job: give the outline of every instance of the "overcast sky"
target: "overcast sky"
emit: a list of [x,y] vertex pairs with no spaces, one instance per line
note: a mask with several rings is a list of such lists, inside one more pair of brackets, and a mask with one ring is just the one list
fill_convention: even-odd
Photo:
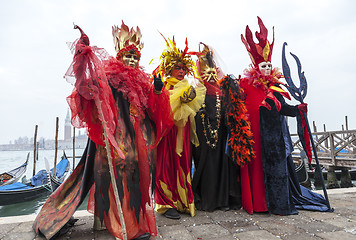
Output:
[[[269,39],[272,40],[272,27],[275,26],[275,41],[272,61],[273,67],[281,67],[281,51],[283,42],[288,42],[287,51],[296,54],[301,61],[308,83],[308,93],[305,100],[309,106],[309,122],[315,121],[320,131],[325,123],[327,130],[340,130],[348,115],[349,129],[356,129],[356,76],[355,69],[356,41],[356,1],[346,0],[301,0],[297,1],[277,0],[263,1],[243,0],[212,0],[156,1],[138,0],[134,1],[112,0],[51,1],[45,0],[13,1],[2,1],[0,12],[0,109],[1,113],[0,126],[0,145],[24,136],[33,137],[35,125],[39,125],[38,136],[54,140],[56,116],[60,118],[59,138],[63,139],[63,127],[68,107],[66,100],[73,87],[62,78],[72,60],[72,56],[66,44],[79,38],[79,30],[73,30],[73,22],[81,27],[89,37],[92,45],[103,47],[111,54],[115,54],[111,32],[112,25],[120,25],[122,19],[129,27],[138,25],[141,29],[145,46],[142,51],[141,65],[150,73],[155,67],[160,54],[165,47],[165,43],[159,32],[168,37],[175,36],[178,47],[183,48],[186,36],[191,50],[197,51],[200,41],[212,46],[220,57],[220,64],[225,74],[241,75],[251,62],[239,36],[248,24],[253,32],[258,31],[257,16],[260,16],[269,31]],[[289,64],[292,68],[294,81],[299,82],[292,58],[288,57]],[[149,65],[150,59],[156,59],[153,65]]]

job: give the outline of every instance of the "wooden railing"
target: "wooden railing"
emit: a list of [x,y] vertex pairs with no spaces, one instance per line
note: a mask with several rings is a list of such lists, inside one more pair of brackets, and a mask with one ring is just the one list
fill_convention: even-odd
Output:
[[[352,167],[356,167],[356,130],[345,130],[343,131],[334,131],[316,132],[312,133],[314,143],[316,148],[318,159],[320,164],[324,165],[333,166]],[[291,134],[293,142],[294,151],[292,155],[294,160],[300,160],[300,151],[303,150],[302,146],[297,134]],[[313,154],[312,164],[316,162]]]

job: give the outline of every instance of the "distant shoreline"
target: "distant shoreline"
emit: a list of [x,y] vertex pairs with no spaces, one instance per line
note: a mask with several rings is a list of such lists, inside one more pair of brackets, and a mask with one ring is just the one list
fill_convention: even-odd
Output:
[[[20,143],[0,144],[0,151],[33,151],[34,147],[34,145],[33,141],[25,141],[27,142]],[[54,150],[56,145],[54,140],[43,140],[38,142],[37,143],[37,148],[40,150]],[[57,149],[60,150],[65,150],[72,149],[73,147],[73,139],[69,138],[71,139],[59,140],[58,139],[57,145]],[[83,149],[85,148],[87,144],[88,138],[86,135],[82,135],[75,138],[75,148],[78,149]]]
[[[33,147],[31,148],[17,148],[19,149],[15,148],[2,148],[1,144],[0,146],[0,151],[33,151]],[[40,148],[37,150],[54,150],[54,148]],[[58,150],[68,150],[73,148],[58,148]],[[85,147],[77,147],[74,149],[85,149]]]

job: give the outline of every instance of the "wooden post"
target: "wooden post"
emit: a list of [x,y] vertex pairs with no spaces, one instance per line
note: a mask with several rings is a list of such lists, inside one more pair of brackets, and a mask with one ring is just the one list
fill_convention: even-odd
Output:
[[73,127],[73,163],[72,166],[73,164],[72,168],[74,172],[75,164],[75,127]]
[[317,132],[317,128],[314,120],[313,123],[313,131],[316,132]]
[[[317,128],[314,120],[313,123],[313,131],[316,132],[317,132]],[[318,135],[315,135],[315,139],[318,144]],[[318,153],[319,151],[319,147],[317,145],[316,149]],[[314,139],[311,139],[311,141],[314,141]]]
[[38,155],[39,151],[38,152],[39,148],[39,142],[37,142],[37,146],[36,157],[36,161],[38,161],[38,157],[39,153]]
[[348,118],[349,117],[345,116],[345,120],[346,130],[350,130],[348,128]]
[[[348,118],[349,117],[345,116],[345,122],[346,130],[350,130],[348,128]],[[345,139],[350,137],[350,135],[348,134],[346,134],[346,138]]]
[[[328,148],[328,144],[329,146],[328,141],[329,140],[326,140],[325,143],[325,147]],[[323,127],[324,125],[324,131],[326,134],[326,126],[324,123]]]
[[34,155],[33,170],[33,177],[36,173],[36,152],[37,148],[36,150],[37,146],[37,135],[38,125],[35,126],[34,142]]
[[57,159],[58,143],[58,137],[59,121],[59,117],[56,117],[56,127],[55,142],[55,151],[54,166],[53,176],[56,176],[56,169]]
[[336,166],[335,155],[335,150],[334,139],[334,135],[330,133],[329,132],[330,138],[329,136],[330,140],[330,144],[331,156],[331,160],[332,166]]

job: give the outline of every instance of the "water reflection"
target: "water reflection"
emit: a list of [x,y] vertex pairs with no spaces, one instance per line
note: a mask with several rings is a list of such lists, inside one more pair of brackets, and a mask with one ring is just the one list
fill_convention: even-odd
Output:
[[[36,214],[38,213],[45,202],[49,196],[48,194],[47,196],[43,196],[37,199],[31,201],[20,203],[3,206],[0,206],[0,217],[15,216],[23,215]],[[88,195],[86,198],[78,209],[79,210],[86,210],[88,199]]]
[[[43,196],[34,200],[5,206],[0,206],[0,217],[13,216],[36,214],[38,213],[48,197],[49,197],[50,193],[47,195]],[[25,161],[28,151],[0,151],[0,172],[4,172],[10,169],[17,167]],[[39,159],[36,163],[36,172],[42,169],[45,169],[45,163],[44,158],[47,158],[49,161],[51,169],[54,165],[55,154],[54,150],[39,150]],[[33,152],[30,152],[30,160],[25,175],[27,179],[31,178],[33,174]],[[79,210],[85,210],[86,208],[88,199],[86,198],[82,204],[79,208]],[[76,155],[80,157],[85,149],[76,149]],[[59,162],[62,152],[57,153],[57,159]],[[67,156],[69,156],[73,149],[68,149],[70,150],[66,150]],[[72,170],[72,164],[73,159],[70,159],[71,168]],[[74,166],[78,163],[79,159],[76,159]]]

